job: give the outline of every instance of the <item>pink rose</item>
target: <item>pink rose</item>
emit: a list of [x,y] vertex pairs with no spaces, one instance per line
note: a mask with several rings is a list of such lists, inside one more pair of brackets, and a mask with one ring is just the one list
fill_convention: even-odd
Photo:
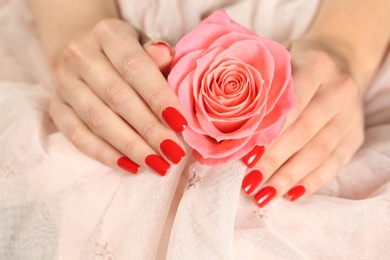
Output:
[[193,156],[203,164],[214,165],[241,158],[251,151],[254,147],[267,145],[278,136],[285,122],[287,114],[294,105],[293,83],[291,73],[290,54],[281,44],[258,36],[252,32],[231,20],[224,11],[216,11],[180,40],[175,48],[168,82],[178,96],[184,107],[187,116],[188,126],[183,133],[184,140],[194,149]]

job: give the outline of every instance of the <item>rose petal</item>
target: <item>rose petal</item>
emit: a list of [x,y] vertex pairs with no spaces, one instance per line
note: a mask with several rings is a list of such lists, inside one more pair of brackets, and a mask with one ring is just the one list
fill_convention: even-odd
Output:
[[287,82],[287,86],[286,91],[282,92],[280,99],[284,102],[277,102],[272,111],[264,117],[259,128],[256,133],[262,132],[265,134],[269,135],[269,138],[276,138],[280,132],[281,128],[279,130],[274,128],[271,132],[269,129],[279,122],[284,115],[285,115],[292,109],[295,104],[294,97],[293,81],[291,77]]
[[264,44],[259,36],[250,36],[240,33],[236,32],[232,32],[228,34],[221,37],[214,42],[207,50],[211,50],[218,46],[231,46],[224,52],[220,54],[223,55],[227,52],[230,57],[234,57],[256,68],[261,74],[264,81],[266,82],[267,86],[271,85],[274,75],[275,67],[275,63],[274,58],[272,54]]
[[188,128],[193,129],[195,133],[201,134],[205,134],[204,130],[203,130],[201,124],[200,126],[199,121],[194,112],[195,108],[195,101],[191,87],[191,83],[193,75],[193,73],[189,73],[184,79],[179,87],[177,95],[183,107],[187,117],[186,117],[188,125]]
[[243,139],[229,140],[218,142],[214,139],[206,135],[197,135],[192,132],[192,129],[187,129],[182,133],[183,137],[186,141],[193,149],[202,154],[203,158],[223,158],[231,154],[239,152],[246,144],[252,137],[246,137]]
[[167,79],[168,83],[175,93],[178,93],[178,90],[181,84],[181,83],[188,74],[190,72],[196,69],[196,60],[201,56],[203,52],[202,50],[198,50],[187,54],[183,58],[178,61],[177,65],[172,68],[169,74]]
[[[205,88],[199,87],[203,83],[198,81],[200,80],[216,68],[224,65],[224,63],[217,59],[210,65],[208,54],[198,59],[197,63],[198,65],[195,72],[193,85],[198,87],[194,87],[194,95],[197,100],[200,109],[204,108],[202,97],[204,95],[207,97],[206,93],[198,91]],[[262,84],[263,84],[261,76],[259,72],[253,68],[248,67],[245,63],[244,67],[247,71],[251,81],[253,84],[249,87],[253,88],[252,92],[253,101],[257,101],[249,105],[248,109],[245,113],[245,117],[249,117],[254,114],[247,114],[252,109],[256,115],[255,107],[261,107],[265,104],[267,96],[263,96],[267,93],[261,89]],[[240,115],[242,110],[237,110],[236,114]],[[231,61],[231,57],[224,57]],[[234,119],[244,119],[242,118],[231,118]],[[215,54],[214,51],[209,53]],[[257,77],[253,78],[254,74]],[[258,88],[256,90],[255,84]],[[205,112],[207,115],[207,111],[202,111]],[[217,121],[220,118],[216,118]],[[212,118],[209,119],[212,120]]]
[[176,52],[173,58],[171,67],[176,66],[177,61],[181,59],[185,55],[196,50],[203,49],[211,45],[212,42],[224,35],[232,31],[242,32],[248,35],[256,35],[246,28],[230,19],[225,11],[217,11],[205,19],[189,33],[182,38],[176,45]]

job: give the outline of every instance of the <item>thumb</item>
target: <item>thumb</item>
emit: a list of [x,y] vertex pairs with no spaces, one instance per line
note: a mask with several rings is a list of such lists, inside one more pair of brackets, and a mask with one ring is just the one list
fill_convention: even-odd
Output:
[[160,41],[149,41],[145,43],[144,42],[143,47],[144,49],[152,59],[158,67],[165,77],[169,72],[170,67],[172,59],[172,50],[170,46],[166,42]]

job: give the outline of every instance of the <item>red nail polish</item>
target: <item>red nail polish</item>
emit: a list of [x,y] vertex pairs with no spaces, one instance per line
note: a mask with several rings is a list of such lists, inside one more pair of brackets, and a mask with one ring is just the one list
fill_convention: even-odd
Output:
[[172,162],[176,164],[180,162],[185,155],[185,153],[183,149],[176,143],[173,141],[169,139],[166,140],[165,140],[160,144],[160,148],[164,155]]
[[121,168],[131,173],[136,174],[137,174],[139,169],[139,165],[134,162],[128,158],[126,157],[122,157],[117,160],[117,165]]
[[263,207],[271,201],[276,195],[276,193],[277,193],[275,188],[271,186],[269,186],[260,190],[254,197],[255,202],[256,202],[259,207]]
[[180,112],[176,109],[172,107],[168,107],[162,112],[162,116],[169,126],[176,132],[180,133],[186,128],[188,124],[186,120]]
[[286,194],[288,199],[292,202],[296,200],[303,195],[306,191],[305,187],[301,185],[297,186],[296,186],[289,190],[287,194]]
[[160,46],[165,47],[168,51],[169,49],[170,56],[172,56],[172,49],[169,44],[163,41],[159,41],[155,42],[151,45],[153,46],[160,47]]
[[261,158],[265,151],[264,146],[255,146],[252,151],[251,151],[241,159],[249,168],[252,168]]
[[166,162],[163,158],[157,155],[153,154],[146,157],[145,162],[148,166],[162,176],[165,176],[167,172],[170,167],[170,164]]
[[249,195],[259,186],[263,179],[263,174],[258,170],[254,170],[250,172],[244,177],[242,184],[242,190],[248,195]]

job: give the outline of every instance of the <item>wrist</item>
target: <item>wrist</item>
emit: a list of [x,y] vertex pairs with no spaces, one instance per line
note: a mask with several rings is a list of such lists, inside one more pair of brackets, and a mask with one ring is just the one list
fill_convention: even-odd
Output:
[[374,0],[359,1],[353,0],[342,0],[336,1],[326,0],[322,0],[316,16],[302,38],[315,42],[323,47],[323,49],[328,51],[344,60],[349,72],[356,81],[363,92],[364,92],[378,69],[389,47],[390,37],[388,26],[390,19],[388,12],[390,5],[390,1]]

